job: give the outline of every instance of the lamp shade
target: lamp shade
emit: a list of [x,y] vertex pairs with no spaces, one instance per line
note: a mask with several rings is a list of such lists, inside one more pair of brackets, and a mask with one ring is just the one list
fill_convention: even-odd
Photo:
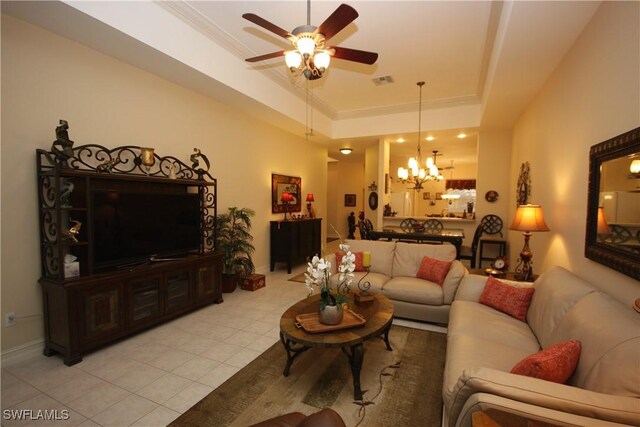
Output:
[[518,205],[513,221],[508,229],[526,232],[537,232],[550,231],[544,220],[542,209],[540,205],[535,205],[528,204],[526,205]]
[[328,68],[330,61],[330,55],[325,51],[320,51],[314,55],[314,63],[316,67],[320,69],[324,69]]
[[312,193],[308,193],[306,197],[306,202],[312,202],[316,201],[314,199],[314,195]]
[[295,51],[289,51],[285,53],[285,61],[288,68],[293,69],[297,69],[300,65],[302,62],[302,57],[299,52]]

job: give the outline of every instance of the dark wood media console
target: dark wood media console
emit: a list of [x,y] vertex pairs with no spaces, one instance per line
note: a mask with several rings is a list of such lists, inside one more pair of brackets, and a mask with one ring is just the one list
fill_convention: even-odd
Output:
[[[37,162],[41,249],[41,278],[45,331],[44,355],[63,354],[66,366],[78,363],[87,352],[172,319],[209,304],[222,302],[222,254],[215,251],[215,220],[217,213],[216,180],[194,162],[192,167],[173,157],[160,157],[141,147],[128,146],[111,149],[95,145],[71,147],[65,154],[36,150]],[[192,246],[200,246],[188,255],[142,257],[132,264],[120,261],[110,263],[96,257],[101,245],[96,232],[97,209],[92,202],[96,193],[140,194],[163,201],[162,195],[190,195],[195,202],[189,230],[193,235]],[[170,239],[156,239],[146,250],[156,250],[158,242],[174,242]],[[136,230],[146,241],[148,236],[162,236],[145,231]],[[149,215],[154,215],[153,209],[162,210],[162,202],[150,209]],[[68,256],[75,257],[74,262],[68,262]]]
[[114,273],[69,279],[62,282],[40,279],[43,292],[45,327],[45,355],[49,356],[56,352],[63,354],[65,365],[72,365],[81,361],[86,352],[179,316],[209,304],[222,302],[221,279],[222,272],[221,253],[213,252],[208,254],[191,256],[183,260],[152,262],[127,270]]

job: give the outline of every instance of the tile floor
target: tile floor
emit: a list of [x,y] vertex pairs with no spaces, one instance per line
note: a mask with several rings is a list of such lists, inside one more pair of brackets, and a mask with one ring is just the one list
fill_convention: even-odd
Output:
[[[85,356],[81,363],[67,367],[58,355],[50,357],[38,356],[1,368],[1,390],[2,426],[165,426],[213,390],[272,345],[279,340],[279,319],[282,312],[291,305],[306,296],[306,288],[303,284],[286,280],[306,268],[302,264],[289,275],[283,267],[266,275],[267,287],[254,292],[240,290],[224,295],[224,303],[207,307]],[[438,330],[445,330],[421,323],[396,320],[395,324]],[[69,419],[53,421],[44,419],[50,415]],[[24,419],[16,419],[20,414]]]

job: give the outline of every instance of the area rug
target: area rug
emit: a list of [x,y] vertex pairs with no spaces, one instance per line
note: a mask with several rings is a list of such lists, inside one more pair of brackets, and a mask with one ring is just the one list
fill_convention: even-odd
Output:
[[288,281],[296,282],[301,283],[305,283],[305,278],[304,273],[300,273],[300,274],[294,276],[288,279]]
[[441,424],[443,402],[441,395],[446,346],[446,335],[433,332],[397,326],[392,326],[390,340],[393,351],[387,351],[382,339],[374,339],[364,343],[364,361],[361,374],[361,383],[364,394],[363,401],[354,401],[352,379],[347,358],[340,349],[310,349],[295,360],[288,377],[282,375],[286,357],[281,343],[277,343],[174,421],[170,426],[216,426],[247,426],[272,417],[294,411],[310,414],[324,407],[331,407],[341,415],[348,427],[394,426],[398,427],[437,426]]

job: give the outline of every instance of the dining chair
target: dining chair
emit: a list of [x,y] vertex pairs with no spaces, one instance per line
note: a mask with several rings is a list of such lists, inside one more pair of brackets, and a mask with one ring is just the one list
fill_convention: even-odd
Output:
[[426,231],[441,231],[443,228],[443,223],[439,220],[433,219],[429,219],[424,222],[424,227]]
[[[498,247],[498,256],[506,256],[506,239],[502,238],[503,221],[498,215],[490,214],[483,217],[480,224],[484,234],[489,236],[485,238],[481,236],[479,246],[478,268],[482,268],[482,261],[492,261],[496,256],[486,257],[484,255],[485,246],[493,245]],[[497,237],[499,234],[500,238]]]
[[465,259],[470,261],[470,268],[476,268],[476,256],[479,244],[479,242],[483,232],[483,225],[479,224],[476,228],[473,238],[471,246],[461,246],[460,253],[458,259]]

